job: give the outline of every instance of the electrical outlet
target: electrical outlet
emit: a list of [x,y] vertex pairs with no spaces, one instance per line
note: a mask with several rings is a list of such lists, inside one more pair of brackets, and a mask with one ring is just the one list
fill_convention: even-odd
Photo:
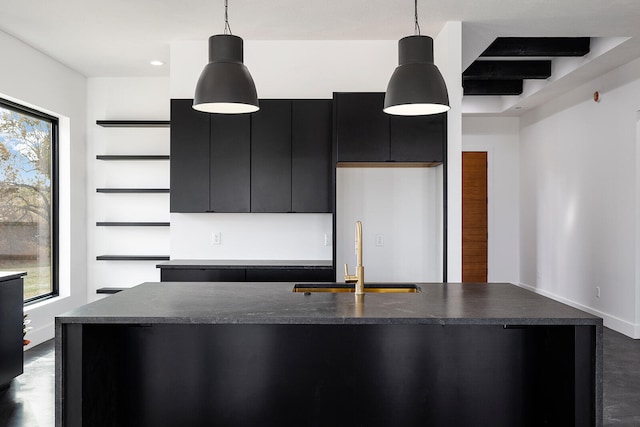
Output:
[[329,233],[324,233],[324,246],[330,246],[331,244],[331,238]]
[[376,234],[375,237],[376,246],[380,246],[378,247],[384,246],[384,235],[382,234]]
[[600,298],[601,294],[601,290],[600,287],[596,287],[595,290],[596,288],[596,297],[599,298]]
[[217,232],[212,232],[212,245],[221,245],[221,232],[219,232],[215,231]]

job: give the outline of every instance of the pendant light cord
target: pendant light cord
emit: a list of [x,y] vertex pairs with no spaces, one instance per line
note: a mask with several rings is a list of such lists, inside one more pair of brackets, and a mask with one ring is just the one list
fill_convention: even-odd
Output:
[[225,23],[224,30],[224,34],[227,35],[227,34],[232,35],[231,29],[228,20],[228,0],[224,0],[224,17]]
[[417,0],[414,0],[414,10],[415,30],[415,35],[420,35],[420,27],[418,21],[418,17]]

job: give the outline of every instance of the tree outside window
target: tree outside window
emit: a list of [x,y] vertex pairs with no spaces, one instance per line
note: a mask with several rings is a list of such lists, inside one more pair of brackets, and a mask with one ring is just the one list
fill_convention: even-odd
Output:
[[55,202],[54,194],[55,176],[54,152],[57,122],[52,118],[2,102],[0,106],[0,269],[14,271],[28,271],[25,279],[24,300],[29,301],[57,293],[54,238],[55,230],[54,206]]

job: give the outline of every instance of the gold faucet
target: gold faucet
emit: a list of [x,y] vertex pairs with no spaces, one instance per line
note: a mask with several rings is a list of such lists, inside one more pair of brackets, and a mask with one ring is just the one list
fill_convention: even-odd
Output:
[[355,294],[360,295],[364,294],[364,268],[362,262],[362,225],[361,221],[357,221],[356,224],[355,239],[356,261],[357,262],[355,275],[349,275],[348,270],[348,264],[345,263],[345,283],[355,283]]

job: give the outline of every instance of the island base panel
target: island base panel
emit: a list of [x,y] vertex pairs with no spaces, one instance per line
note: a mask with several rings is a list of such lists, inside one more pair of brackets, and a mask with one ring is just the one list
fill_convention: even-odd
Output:
[[167,324],[137,325],[63,324],[63,414],[64,426],[195,426],[208,425],[241,426],[270,425],[323,426],[424,426],[482,425],[501,426],[595,426],[595,326],[537,326],[507,327],[491,325],[419,325],[413,324],[303,325],[239,324],[185,325]]

